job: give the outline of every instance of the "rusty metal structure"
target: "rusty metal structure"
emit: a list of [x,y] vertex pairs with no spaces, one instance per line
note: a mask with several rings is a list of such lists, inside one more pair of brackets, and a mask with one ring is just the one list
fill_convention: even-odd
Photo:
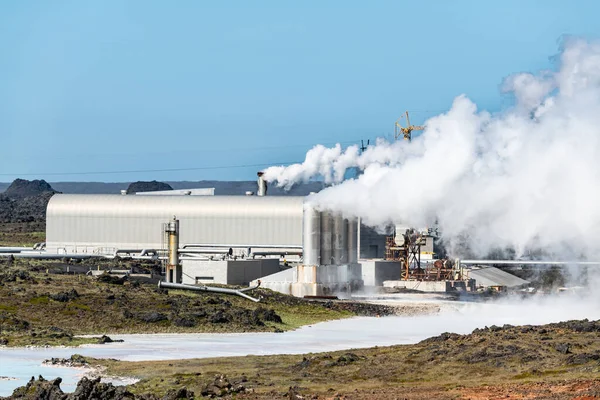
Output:
[[407,229],[404,233],[396,232],[394,236],[390,236],[386,238],[386,249],[385,256],[386,260],[400,261],[401,267],[401,280],[435,281],[461,279],[463,277],[455,275],[454,263],[448,259],[430,260],[424,263],[421,261],[421,246],[425,244],[426,235],[413,229]]
[[[405,280],[412,279],[417,275],[421,275],[424,271],[421,267],[421,245],[424,244],[424,238],[422,234],[413,229],[407,229],[404,233],[396,232],[394,236],[386,237],[386,260],[393,260],[401,262],[401,279]],[[399,235],[403,238],[400,240]]]

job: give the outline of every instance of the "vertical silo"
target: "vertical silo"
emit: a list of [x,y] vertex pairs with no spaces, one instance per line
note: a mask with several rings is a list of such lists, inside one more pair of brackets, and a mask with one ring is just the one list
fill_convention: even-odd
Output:
[[320,214],[321,229],[320,248],[320,255],[321,253],[320,264],[323,265],[328,265],[332,264],[332,259],[333,255],[332,250],[333,242],[332,244],[333,234],[333,221],[331,213],[323,210]]
[[311,205],[305,202],[303,213],[303,264],[306,266],[317,266],[320,264],[321,248],[321,220],[320,213]]
[[348,221],[347,240],[348,263],[356,263],[358,259],[358,218],[351,218]]
[[347,254],[347,220],[343,217],[341,213],[336,213],[333,217],[333,254],[334,264],[339,265],[348,263]]

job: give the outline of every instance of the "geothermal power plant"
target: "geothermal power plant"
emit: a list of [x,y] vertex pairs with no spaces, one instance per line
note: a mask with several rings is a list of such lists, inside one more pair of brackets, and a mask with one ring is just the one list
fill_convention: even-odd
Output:
[[473,262],[435,258],[433,238],[427,230],[398,226],[388,235],[378,234],[355,218],[347,218],[341,214],[315,208],[310,201],[310,196],[267,196],[267,185],[259,172],[256,193],[248,192],[233,196],[219,196],[211,189],[202,189],[105,195],[55,194],[47,206],[46,242],[38,244],[34,249],[3,249],[3,255],[27,258],[63,258],[68,259],[105,258],[128,258],[161,260],[164,274],[159,279],[168,284],[199,285],[257,285],[300,297],[330,296],[361,291],[414,290],[425,292],[450,292],[473,291],[479,287],[512,288],[526,286],[528,282],[496,268],[469,268]]

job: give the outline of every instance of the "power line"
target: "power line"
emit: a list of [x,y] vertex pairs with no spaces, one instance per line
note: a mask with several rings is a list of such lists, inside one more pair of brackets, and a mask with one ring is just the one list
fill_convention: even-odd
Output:
[[293,162],[276,162],[256,164],[235,165],[219,166],[208,166],[200,167],[180,168],[158,169],[132,170],[102,171],[72,172],[50,172],[28,173],[0,173],[0,176],[47,176],[70,175],[88,175],[111,174],[139,173],[154,172],[173,172],[184,171],[209,170],[235,168],[239,168],[260,167],[278,165],[288,165],[303,162],[301,161],[297,161]]
[[[83,155],[87,158],[124,157],[133,155],[156,156],[164,156],[174,154],[193,154],[206,153],[225,152],[229,153],[238,152],[252,152],[262,150],[273,150],[293,148],[304,148],[316,146],[316,142],[311,144],[299,144],[279,145],[255,147],[223,147],[175,150],[171,151],[147,151],[125,152],[97,153],[89,153],[87,152]],[[358,139],[353,141],[319,142],[319,144],[327,146],[338,144],[344,145],[357,143]],[[72,158],[73,154],[67,156],[53,157],[49,157],[46,159],[61,159]],[[34,154],[24,156],[27,158],[39,158],[39,156]]]
[[[277,165],[287,165],[301,163],[304,161],[294,161],[292,162],[275,162],[255,164],[234,165],[214,166],[193,167],[181,168],[150,169],[128,170],[100,171],[70,172],[58,172],[16,173],[0,173],[0,176],[73,176],[113,174],[142,173],[171,172],[210,170],[240,168],[261,167]],[[264,147],[264,149],[271,149],[291,147],[299,147],[305,145],[285,145],[281,146]],[[357,141],[337,141],[339,142],[320,143],[324,145],[335,144],[354,143]],[[313,146],[313,144],[305,146]]]

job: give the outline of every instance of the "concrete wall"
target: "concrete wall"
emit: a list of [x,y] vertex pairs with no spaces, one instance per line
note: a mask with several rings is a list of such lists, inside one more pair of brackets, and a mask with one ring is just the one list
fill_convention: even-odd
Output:
[[399,261],[373,260],[361,260],[360,262],[362,266],[362,279],[364,283],[364,286],[383,286],[383,281],[391,281],[400,280],[401,276],[401,269]]
[[256,260],[218,261],[190,260],[184,260],[182,263],[183,276],[182,283],[187,284],[194,284],[198,283],[211,284],[248,285],[250,281],[260,278],[264,276],[273,274],[280,271],[279,260],[275,259],[254,259]]
[[412,290],[416,290],[424,292],[446,292],[475,291],[475,280],[459,281],[431,281],[397,280],[395,281],[385,281],[383,286],[387,288],[402,288]]
[[360,224],[360,250],[359,259],[382,259],[385,255],[385,250],[386,236],[390,235],[380,234],[373,229],[362,224]]
[[262,287],[298,297],[313,296],[334,295],[339,292],[344,292],[361,289],[362,285],[360,264],[351,264],[347,265],[309,266],[302,265],[268,276],[261,278]]

